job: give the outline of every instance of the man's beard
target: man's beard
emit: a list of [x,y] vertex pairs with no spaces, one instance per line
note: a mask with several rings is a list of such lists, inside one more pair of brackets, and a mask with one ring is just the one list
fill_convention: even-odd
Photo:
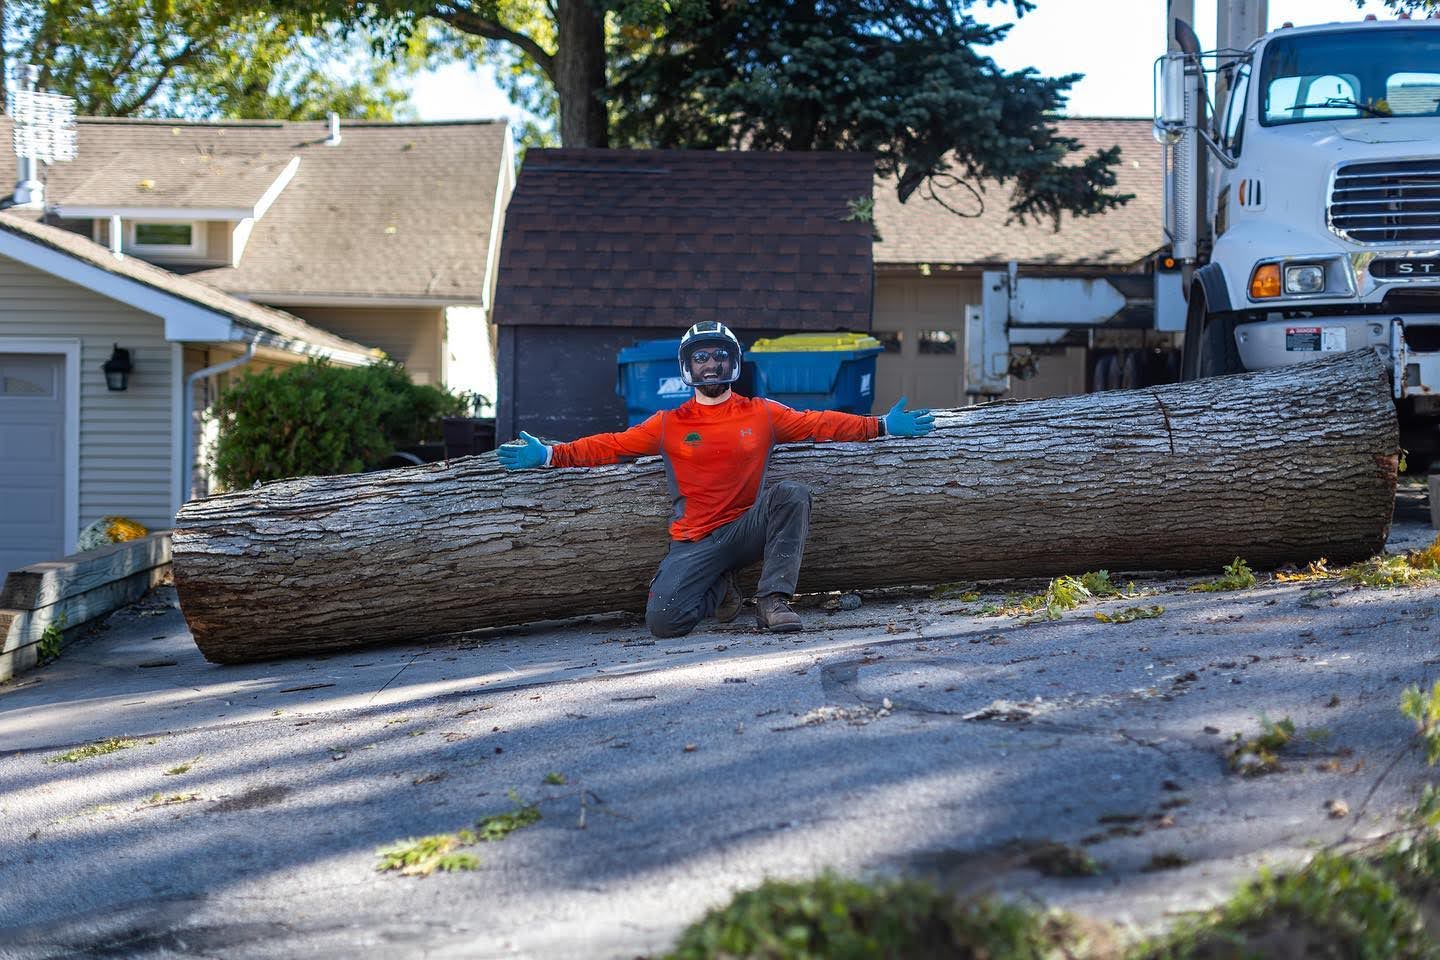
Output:
[[730,384],[726,383],[704,383],[696,386],[697,391],[703,395],[710,398],[717,398],[724,395],[730,388]]

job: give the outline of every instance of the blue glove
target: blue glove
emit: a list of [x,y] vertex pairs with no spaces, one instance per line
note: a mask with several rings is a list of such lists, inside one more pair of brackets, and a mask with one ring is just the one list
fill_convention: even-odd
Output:
[[500,446],[497,450],[497,456],[502,466],[511,470],[541,467],[546,463],[548,447],[539,440],[522,430],[519,438],[523,443],[510,442]]
[[902,396],[883,418],[886,435],[913,437],[923,436],[934,430],[934,417],[929,409],[920,409],[908,412],[904,410],[907,398]]

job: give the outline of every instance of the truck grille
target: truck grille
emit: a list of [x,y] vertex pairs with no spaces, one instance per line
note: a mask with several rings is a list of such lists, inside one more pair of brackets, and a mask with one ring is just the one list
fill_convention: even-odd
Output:
[[1337,169],[1327,214],[1329,224],[1340,235],[1357,242],[1431,242],[1440,240],[1440,158],[1420,160],[1390,161],[1345,164]]

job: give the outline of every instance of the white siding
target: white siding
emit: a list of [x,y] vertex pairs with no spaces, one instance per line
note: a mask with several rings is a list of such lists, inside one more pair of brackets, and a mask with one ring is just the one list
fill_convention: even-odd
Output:
[[[79,524],[81,528],[103,515],[120,513],[154,529],[169,529],[173,520],[171,501],[173,459],[172,440],[171,346],[164,340],[162,320],[7,258],[0,257],[0,352],[6,338],[21,337],[50,339],[77,338],[81,341],[80,416]],[[126,392],[108,392],[101,368],[116,343],[130,350],[134,366]]]

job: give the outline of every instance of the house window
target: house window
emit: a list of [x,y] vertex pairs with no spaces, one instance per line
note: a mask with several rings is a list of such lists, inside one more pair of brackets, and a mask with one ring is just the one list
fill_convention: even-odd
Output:
[[952,332],[939,330],[921,330],[918,335],[917,342],[918,352],[923,355],[946,354],[954,355],[957,351],[957,339]]
[[194,222],[164,221],[134,221],[126,223],[125,248],[138,253],[170,254],[175,255],[204,255],[205,232],[201,224]]

